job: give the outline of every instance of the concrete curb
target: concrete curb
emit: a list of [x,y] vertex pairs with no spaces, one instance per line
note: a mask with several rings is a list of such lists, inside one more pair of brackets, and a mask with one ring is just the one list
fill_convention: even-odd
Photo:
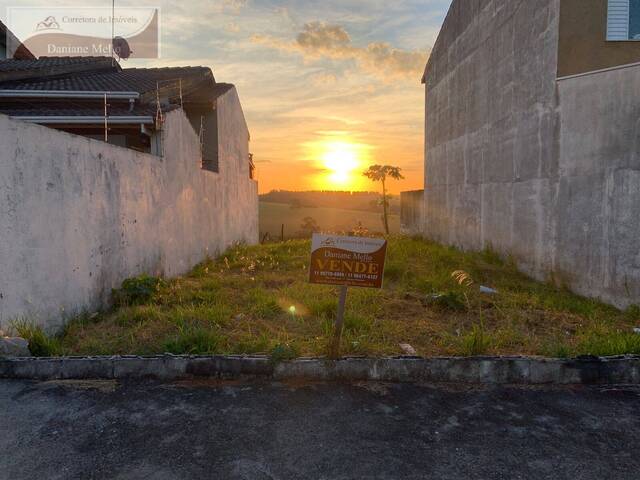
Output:
[[335,361],[315,358],[306,358],[275,364],[266,356],[214,356],[210,357],[161,355],[148,357],[129,356],[37,358],[0,358],[0,378],[45,380],[66,379],[133,379],[148,378],[162,380],[174,380],[198,377],[219,378],[238,378],[248,376],[268,377],[279,380],[294,379],[323,380],[451,383],[544,385],[561,384],[640,384],[640,356],[626,356],[602,358],[588,357],[568,360],[527,357],[420,358],[407,357],[375,359],[365,358],[347,358]]

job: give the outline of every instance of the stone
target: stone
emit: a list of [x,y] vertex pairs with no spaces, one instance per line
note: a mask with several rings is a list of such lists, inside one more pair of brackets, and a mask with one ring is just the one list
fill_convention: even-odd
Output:
[[409,344],[403,343],[398,345],[399,346],[403,352],[405,354],[409,356],[416,356],[417,354],[416,350]]
[[2,337],[0,340],[0,356],[15,357],[30,357],[32,356],[28,346],[29,342],[23,338],[15,337]]

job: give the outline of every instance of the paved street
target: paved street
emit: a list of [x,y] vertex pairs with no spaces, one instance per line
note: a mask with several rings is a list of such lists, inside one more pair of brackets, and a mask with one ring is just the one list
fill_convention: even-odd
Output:
[[486,388],[367,384],[348,385],[258,382],[234,383],[199,382],[195,383],[36,382],[0,380],[0,476],[1,480],[52,479],[282,479],[531,479],[638,480],[640,469],[640,388],[578,388],[574,389]]

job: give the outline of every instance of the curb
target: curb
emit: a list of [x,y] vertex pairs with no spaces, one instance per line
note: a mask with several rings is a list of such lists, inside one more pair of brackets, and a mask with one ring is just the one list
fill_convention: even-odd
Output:
[[528,357],[417,358],[405,357],[375,359],[365,358],[348,358],[337,360],[306,358],[274,364],[265,356],[183,356],[161,355],[148,357],[130,356],[38,358],[0,358],[0,378],[42,380],[75,379],[141,379],[174,380],[201,377],[215,378],[266,377],[278,380],[297,379],[320,380],[408,382],[481,384],[561,385],[580,384],[640,384],[640,356],[598,357],[583,357],[569,360]]

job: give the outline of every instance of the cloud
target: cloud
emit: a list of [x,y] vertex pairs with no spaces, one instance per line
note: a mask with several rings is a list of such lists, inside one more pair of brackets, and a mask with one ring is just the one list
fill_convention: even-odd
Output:
[[285,51],[300,53],[307,59],[317,59],[326,58],[338,60],[353,60],[364,70],[384,79],[394,79],[398,77],[415,80],[421,76],[429,54],[427,51],[398,49],[385,42],[373,42],[364,47],[354,46],[350,34],[341,26],[318,21],[305,24],[302,31],[297,35],[295,41],[284,41],[278,38],[262,35],[253,35],[252,42]]
[[223,0],[222,4],[224,9],[231,11],[231,12],[238,13],[242,10],[247,6],[248,0]]

